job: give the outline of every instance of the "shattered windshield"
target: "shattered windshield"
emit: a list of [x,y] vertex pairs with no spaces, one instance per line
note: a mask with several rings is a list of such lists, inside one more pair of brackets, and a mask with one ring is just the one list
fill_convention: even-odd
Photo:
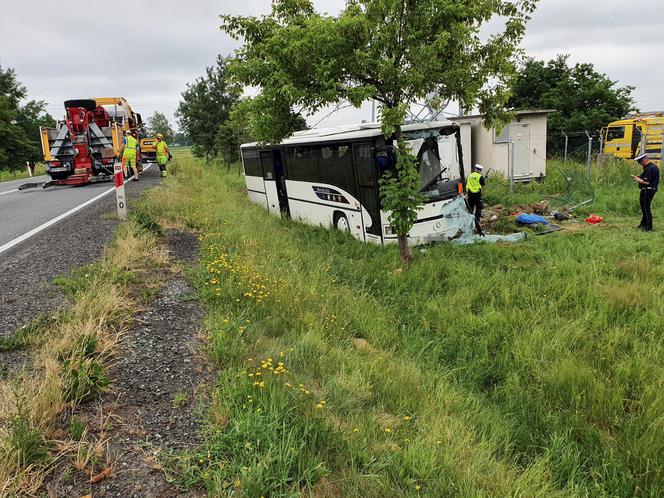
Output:
[[458,154],[455,134],[445,135],[432,130],[426,130],[422,132],[409,133],[406,138],[412,152],[416,156],[422,192],[430,198],[436,198],[447,195],[449,189],[456,191],[455,183],[450,180],[458,177]]

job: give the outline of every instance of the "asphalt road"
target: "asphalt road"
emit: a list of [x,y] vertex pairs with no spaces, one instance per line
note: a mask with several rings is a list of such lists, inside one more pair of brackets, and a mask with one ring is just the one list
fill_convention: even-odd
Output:
[[[94,262],[102,256],[105,245],[111,240],[119,223],[116,217],[115,195],[110,193],[104,197],[23,241],[0,254],[0,336],[7,336],[40,313],[50,314],[66,304],[66,297],[52,285],[53,279],[60,275],[65,275],[75,267]],[[22,181],[0,183],[0,247],[15,235],[20,236],[80,204],[115,186],[111,183],[106,183],[73,188],[34,189],[20,192],[12,192]],[[130,212],[135,201],[143,191],[160,183],[158,168],[154,166],[143,173],[139,182],[128,182],[126,190],[128,208]],[[0,365],[12,363],[6,355],[0,354]]]
[[66,187],[32,188],[21,191],[17,190],[18,186],[24,183],[35,181],[40,182],[46,181],[49,177],[44,176],[34,178],[0,183],[0,246],[5,244],[94,197],[112,188],[115,184],[107,182],[77,187]]

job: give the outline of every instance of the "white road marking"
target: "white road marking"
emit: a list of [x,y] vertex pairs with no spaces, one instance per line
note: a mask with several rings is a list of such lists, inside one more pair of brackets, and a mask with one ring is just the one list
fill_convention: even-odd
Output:
[[[79,211],[114,191],[115,191],[115,185],[107,190],[77,206],[58,216],[50,220],[5,244],[0,247],[0,254],[10,249],[38,233]],[[150,165],[143,170],[146,171],[149,169]]]
[[18,189],[12,189],[14,190],[3,191],[5,192],[0,192],[0,196],[11,193],[19,191]]

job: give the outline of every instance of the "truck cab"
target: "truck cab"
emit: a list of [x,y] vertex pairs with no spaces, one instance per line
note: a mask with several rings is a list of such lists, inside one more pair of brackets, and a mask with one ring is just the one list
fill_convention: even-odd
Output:
[[664,131],[664,113],[651,113],[642,115],[629,117],[611,123],[601,130],[604,145],[602,153],[626,160],[632,159],[643,153],[647,153],[655,163],[661,166],[662,138]]
[[157,141],[156,137],[148,137],[140,139],[141,160],[143,164],[152,163],[156,163]]

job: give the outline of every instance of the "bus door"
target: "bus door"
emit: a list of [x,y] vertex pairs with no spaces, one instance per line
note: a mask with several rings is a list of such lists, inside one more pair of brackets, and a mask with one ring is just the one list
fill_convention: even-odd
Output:
[[277,150],[265,151],[260,151],[260,158],[262,167],[269,212],[281,216],[288,216],[288,208],[287,195],[285,181],[285,175],[283,159],[281,151]]
[[367,144],[353,144],[353,155],[357,177],[359,198],[362,208],[368,212],[371,221],[365,219],[364,224],[366,241],[382,242],[382,229],[380,219],[380,206],[378,196],[378,185],[372,155],[372,150],[371,146],[368,142]]

